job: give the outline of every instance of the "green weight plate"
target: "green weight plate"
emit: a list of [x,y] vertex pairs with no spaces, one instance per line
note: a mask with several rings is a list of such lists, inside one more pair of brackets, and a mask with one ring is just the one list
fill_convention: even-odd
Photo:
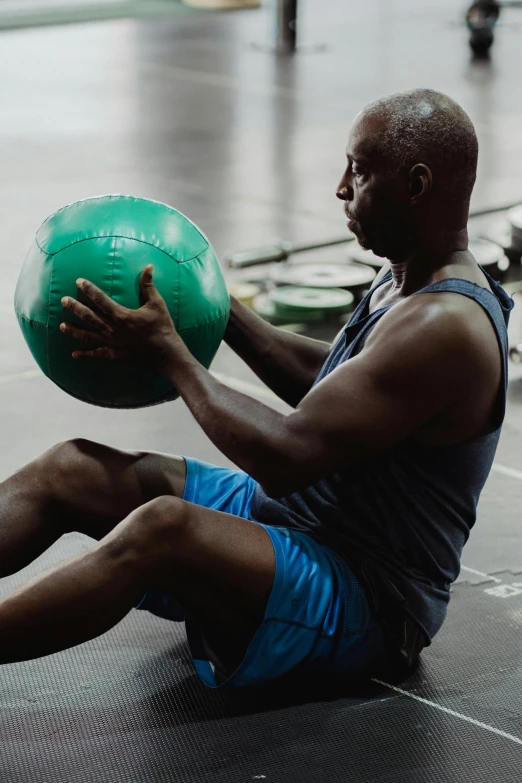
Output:
[[304,312],[310,314],[315,311],[321,311],[325,313],[338,313],[347,312],[353,305],[354,297],[350,292],[340,289],[329,289],[287,286],[283,286],[270,292],[269,297],[275,308],[277,314],[294,312],[297,316]]
[[253,308],[255,312],[268,322],[277,326],[286,324],[290,321],[287,317],[281,316],[276,313],[276,309],[274,304],[270,299],[268,294],[263,293],[254,298],[253,304]]
[[[303,323],[314,322],[322,322],[332,317],[332,314],[326,311],[318,309],[312,310],[299,310],[299,311],[278,307],[276,307],[276,312],[279,318],[284,319],[285,323],[298,321]],[[340,313],[334,313],[334,316],[338,316]]]
[[280,264],[272,270],[272,280],[278,284],[317,288],[340,288],[349,290],[363,286],[369,286],[375,275],[375,271],[368,267],[345,264],[332,264],[320,263],[312,263]]

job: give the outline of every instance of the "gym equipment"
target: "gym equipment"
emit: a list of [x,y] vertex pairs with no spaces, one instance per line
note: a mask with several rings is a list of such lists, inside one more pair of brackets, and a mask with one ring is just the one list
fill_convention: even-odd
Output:
[[357,294],[370,287],[375,275],[375,270],[367,266],[343,264],[320,263],[291,263],[275,266],[270,277],[277,285],[290,285],[317,288],[342,288]]
[[329,317],[347,313],[352,309],[354,300],[353,293],[339,289],[326,289],[292,286],[285,286],[275,289],[269,293],[270,301],[275,305],[275,314],[280,317],[289,318],[295,321],[320,321],[328,319]]
[[[310,244],[296,245],[288,241],[278,240],[269,245],[247,251],[237,252],[225,257],[226,264],[233,269],[243,269],[253,266],[273,262],[285,262],[293,255],[339,245],[353,243],[355,248],[355,237],[347,232],[343,237],[338,237],[325,241]],[[520,200],[515,202],[472,211],[469,216],[472,219],[507,211],[520,204]]]
[[348,258],[350,262],[354,262],[358,264],[363,264],[371,267],[378,272],[387,262],[387,259],[379,257],[369,250],[365,250],[356,243],[352,243],[349,247],[348,252]]
[[256,297],[262,293],[260,287],[249,283],[233,282],[228,284],[228,293],[246,306],[252,308]]
[[479,238],[472,238],[469,242],[469,249],[475,258],[478,264],[483,267],[487,273],[496,280],[501,281],[509,268],[510,263],[501,246],[487,239]]
[[288,317],[281,316],[276,313],[275,305],[268,293],[259,294],[254,300],[253,305],[254,311],[265,320],[275,326],[281,326],[289,323]]
[[295,52],[297,47],[297,14],[298,0],[277,0],[276,11],[276,52],[280,54],[291,54]]
[[495,243],[502,247],[505,253],[508,253],[513,250],[510,222],[505,218],[500,218],[484,228],[480,233],[479,236]]
[[15,308],[19,323],[30,350],[41,369],[55,384],[76,398],[102,407],[125,408],[144,407],[177,398],[177,393],[169,381],[158,372],[134,361],[74,360],[70,354],[79,347],[77,340],[58,329],[64,319],[86,326],[61,304],[62,296],[69,295],[91,304],[77,289],[76,280],[80,277],[87,278],[122,305],[134,309],[140,306],[139,278],[143,269],[150,262],[154,267],[154,282],[165,300],[180,335],[191,352],[205,367],[209,367],[222,339],[229,315],[229,297],[217,257],[207,238],[187,217],[168,205],[150,200],[120,195],[111,195],[79,201],[62,208],[48,218],[38,231],[20,274],[15,295]]
[[277,263],[286,261],[290,256],[306,252],[348,243],[356,241],[353,235],[348,234],[344,237],[317,243],[304,245],[294,245],[290,242],[281,240],[275,240],[273,244],[247,251],[241,251],[225,257],[225,260],[230,269],[243,269],[266,263]]
[[511,231],[511,243],[513,248],[518,251],[522,252],[522,204],[519,204],[508,212],[508,219]]
[[504,0],[502,3],[497,0],[474,0],[466,14],[466,23],[470,33],[469,44],[475,56],[479,58],[484,58],[488,56],[491,47],[494,41],[494,30],[498,22],[501,9],[506,7],[517,8],[522,8],[522,0]]
[[495,0],[474,0],[466,14],[466,21],[470,34],[469,44],[472,50],[476,56],[483,57],[487,55],[494,39],[494,29],[498,21],[500,10],[500,3]]

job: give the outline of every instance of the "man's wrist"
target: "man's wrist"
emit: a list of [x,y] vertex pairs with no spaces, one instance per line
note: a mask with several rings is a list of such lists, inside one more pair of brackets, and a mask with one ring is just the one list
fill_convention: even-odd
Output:
[[228,337],[240,331],[239,326],[240,318],[239,313],[240,307],[240,303],[232,295],[230,298],[230,309],[229,316],[225,333],[224,338],[226,342]]
[[198,362],[192,355],[180,337],[179,336],[167,342],[162,348],[158,358],[158,369],[167,377],[174,382],[176,377],[185,372],[193,366],[199,366]]

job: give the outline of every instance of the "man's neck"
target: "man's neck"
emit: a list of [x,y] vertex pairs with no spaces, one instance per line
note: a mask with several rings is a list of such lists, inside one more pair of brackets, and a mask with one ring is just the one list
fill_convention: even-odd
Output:
[[455,263],[453,256],[468,249],[468,238],[467,227],[431,236],[417,245],[408,258],[397,261],[391,261],[393,289],[399,297],[406,297],[430,284],[437,271],[450,263]]

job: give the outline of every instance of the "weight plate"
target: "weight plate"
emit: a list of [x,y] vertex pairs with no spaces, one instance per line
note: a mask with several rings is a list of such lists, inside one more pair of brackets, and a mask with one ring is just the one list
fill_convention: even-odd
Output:
[[274,303],[270,299],[268,294],[263,293],[254,298],[253,307],[255,312],[268,322],[276,326],[283,325],[289,322],[288,318],[277,315]]
[[503,218],[494,221],[481,231],[481,236],[485,239],[495,243],[505,250],[510,250],[512,245],[511,227],[509,223],[505,218]]
[[508,220],[512,227],[521,231],[522,231],[522,204],[512,208],[508,212]]
[[233,281],[246,282],[258,285],[264,285],[271,276],[272,270],[279,267],[279,263],[272,263],[270,264],[262,264],[257,266],[249,267],[239,270],[234,270]]
[[355,241],[354,243],[349,244],[348,255],[349,260],[372,267],[374,269],[379,270],[387,263],[387,259],[375,255],[372,251],[361,248]]
[[370,285],[375,276],[375,271],[369,267],[365,268],[361,266],[342,264],[314,263],[300,263],[296,264],[283,264],[273,270],[272,278],[278,285],[289,285],[301,287],[324,288],[340,288],[349,290]]
[[261,293],[261,287],[249,283],[235,282],[230,282],[228,285],[229,294],[247,306],[252,308],[255,297]]
[[469,249],[478,263],[495,277],[495,270],[505,272],[509,266],[509,261],[506,256],[502,247],[496,243],[485,239],[474,238],[469,241]]
[[269,297],[276,307],[276,314],[293,312],[297,316],[303,311],[310,314],[315,311],[321,311],[325,313],[341,313],[349,311],[353,304],[354,298],[350,292],[340,289],[330,289],[288,286],[283,286],[270,292]]
[[479,264],[484,267],[498,264],[504,254],[503,249],[497,244],[485,239],[473,238],[469,242],[469,249]]
[[333,317],[322,310],[299,310],[297,314],[295,310],[286,311],[283,309],[276,313],[276,309],[275,305],[270,299],[268,294],[264,293],[255,298],[254,305],[254,310],[265,320],[275,326],[287,326],[291,324],[317,323],[327,321]]
[[511,228],[511,243],[513,248],[519,251],[522,251],[522,204],[508,211],[508,218]]

